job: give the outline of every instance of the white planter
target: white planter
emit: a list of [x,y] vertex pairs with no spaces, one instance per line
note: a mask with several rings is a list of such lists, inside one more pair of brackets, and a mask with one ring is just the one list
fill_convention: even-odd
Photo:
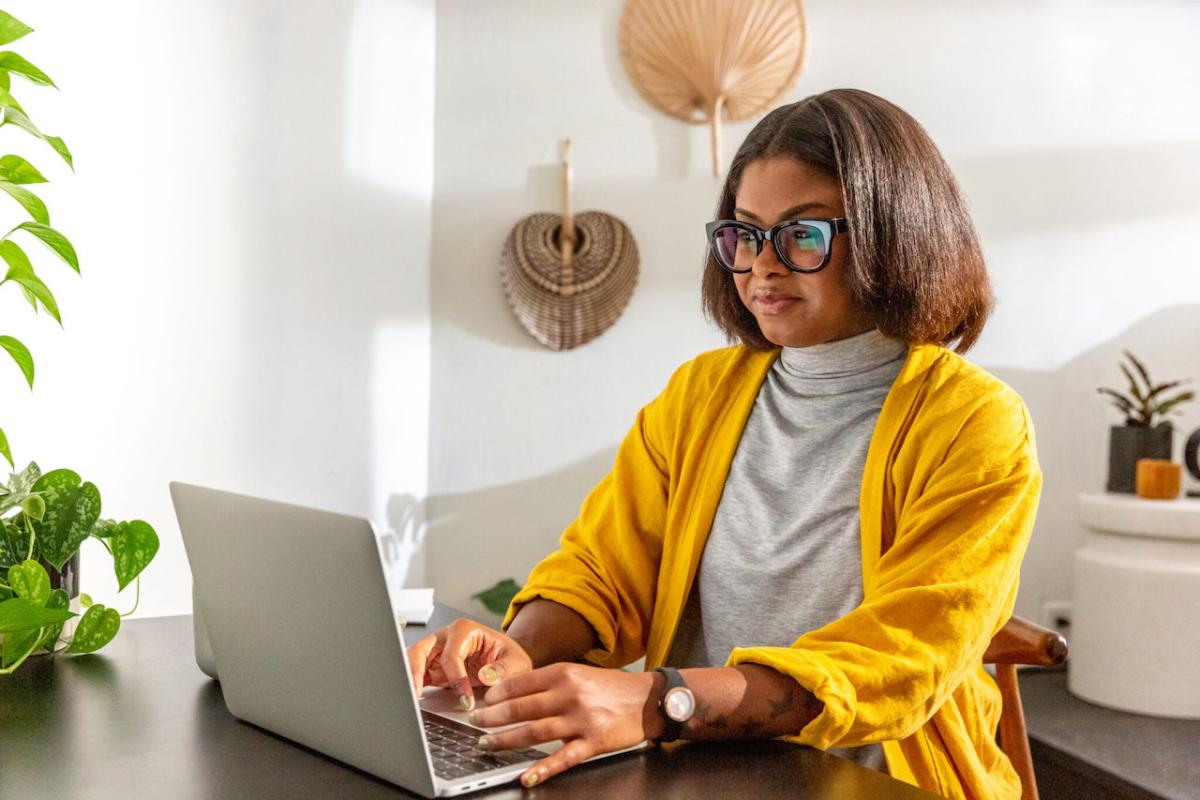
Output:
[[1200,499],[1146,500],[1128,494],[1082,494],[1079,499],[1080,520],[1088,530],[1084,546],[1076,553],[1068,683],[1071,692],[1088,701],[1120,710],[1165,717],[1200,719]]

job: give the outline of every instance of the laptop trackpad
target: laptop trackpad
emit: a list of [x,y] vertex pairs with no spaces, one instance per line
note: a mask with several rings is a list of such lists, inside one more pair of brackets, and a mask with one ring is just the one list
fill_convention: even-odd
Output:
[[[468,719],[469,712],[462,711],[457,699],[457,695],[448,689],[440,687],[427,687],[422,690],[420,705],[421,709],[449,719],[464,725],[468,725],[489,732],[496,732],[519,726],[520,724],[496,727],[485,727],[471,724]],[[536,749],[552,753],[561,747],[563,743],[560,739],[552,742],[535,745]],[[484,708],[488,706],[482,696],[482,690],[476,688],[476,708]]]

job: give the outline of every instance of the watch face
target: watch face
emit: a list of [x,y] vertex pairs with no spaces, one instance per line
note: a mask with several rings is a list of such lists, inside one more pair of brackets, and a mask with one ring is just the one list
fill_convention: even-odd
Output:
[[668,691],[664,698],[663,707],[668,717],[678,722],[685,722],[691,718],[695,709],[695,703],[693,694],[688,688],[676,687]]

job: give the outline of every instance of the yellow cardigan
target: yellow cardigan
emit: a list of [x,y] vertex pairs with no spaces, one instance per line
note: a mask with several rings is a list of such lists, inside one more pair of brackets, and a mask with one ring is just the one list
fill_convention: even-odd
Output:
[[[997,687],[980,663],[987,644],[1012,613],[1020,566],[1034,522],[1042,482],[1031,419],[1018,393],[942,345],[913,345],[884,402],[866,457],[860,500],[864,601],[855,610],[822,628],[800,635],[790,647],[736,647],[726,665],[757,662],[791,676],[824,703],[823,713],[788,740],[822,749],[882,742],[891,775],[951,798],[1019,798],[1021,788],[1014,770],[994,742],[1001,703]],[[670,648],[743,429],[761,385],[779,351],[754,352],[740,345],[703,354],[676,370],[664,392],[642,409],[619,449],[612,470],[587,497],[577,518],[562,535],[561,548],[537,565],[505,616],[506,628],[520,604],[540,596],[573,608],[595,628],[599,644],[586,657],[600,666],[619,667],[645,656],[647,670],[662,664]]]

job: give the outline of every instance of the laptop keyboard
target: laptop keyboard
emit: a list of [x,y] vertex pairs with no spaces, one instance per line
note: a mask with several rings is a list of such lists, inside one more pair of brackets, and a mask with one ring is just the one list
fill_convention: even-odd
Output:
[[441,778],[449,780],[460,778],[495,769],[545,757],[546,753],[535,749],[508,750],[491,753],[479,750],[476,744],[479,738],[485,731],[422,711],[423,723],[435,774]]

